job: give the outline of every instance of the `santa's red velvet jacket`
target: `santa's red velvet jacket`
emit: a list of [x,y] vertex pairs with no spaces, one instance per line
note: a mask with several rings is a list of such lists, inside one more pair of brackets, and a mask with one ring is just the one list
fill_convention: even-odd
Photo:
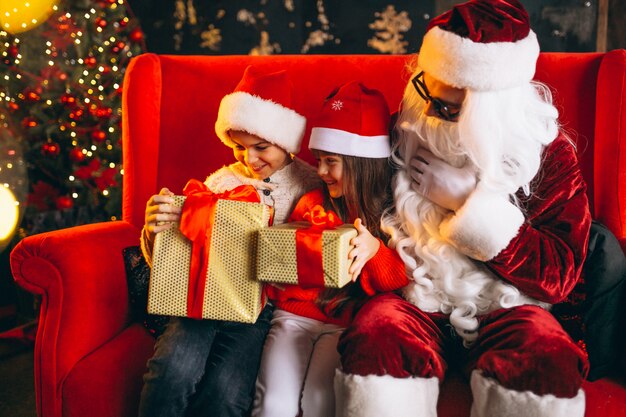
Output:
[[[338,324],[344,326],[348,325],[353,312],[351,308],[336,317],[323,311],[317,303],[318,297],[324,288],[312,288],[304,289],[297,285],[280,284],[280,286],[266,285],[265,290],[267,296],[277,308],[302,316],[325,322]],[[400,288],[408,284],[404,264],[396,252],[388,248],[385,243],[381,241],[377,252],[374,257],[366,263],[356,283],[346,285],[360,285],[365,296],[370,296],[380,292],[392,291]],[[318,205],[323,205],[324,197],[321,189],[317,189],[306,194],[300,199],[289,219],[292,222],[305,220],[303,215]],[[353,306],[357,305],[360,300],[354,300]]]

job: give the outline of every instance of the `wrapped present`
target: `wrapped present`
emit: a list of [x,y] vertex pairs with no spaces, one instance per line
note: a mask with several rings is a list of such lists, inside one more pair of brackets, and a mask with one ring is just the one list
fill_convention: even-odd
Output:
[[183,196],[174,196],[175,204],[183,207],[180,224],[157,234],[155,239],[148,300],[148,313],[156,314],[254,323],[262,309],[262,285],[255,278],[256,262],[255,258],[258,230],[270,223],[271,208],[259,202],[257,191],[252,186],[243,186],[224,194],[213,194],[202,182],[191,180],[185,188]]
[[348,270],[351,263],[348,258],[348,254],[352,247],[350,242],[358,233],[352,225],[342,225],[334,213],[331,213],[330,219],[321,207],[316,207],[317,213],[312,215],[308,212],[309,221],[286,223],[262,229],[258,232],[257,278],[261,281],[280,283],[297,284],[304,288],[327,287],[339,288],[351,281]]

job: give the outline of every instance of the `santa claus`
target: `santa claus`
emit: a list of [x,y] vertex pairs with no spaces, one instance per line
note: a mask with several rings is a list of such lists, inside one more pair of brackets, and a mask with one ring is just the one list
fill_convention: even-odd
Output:
[[438,389],[448,367],[457,364],[470,378],[473,397],[472,416],[584,416],[585,400],[581,386],[588,368],[586,355],[570,338],[549,312],[550,305],[564,299],[578,280],[585,257],[591,219],[583,180],[572,141],[560,130],[549,88],[532,81],[539,52],[536,34],[530,29],[528,14],[517,0],[474,0],[457,6],[430,22],[395,124],[393,162],[398,166],[394,181],[394,208],[383,217],[382,224],[406,266],[410,281],[401,297],[392,293],[375,297],[364,306],[338,344],[343,364],[335,379],[339,417],[436,416]]

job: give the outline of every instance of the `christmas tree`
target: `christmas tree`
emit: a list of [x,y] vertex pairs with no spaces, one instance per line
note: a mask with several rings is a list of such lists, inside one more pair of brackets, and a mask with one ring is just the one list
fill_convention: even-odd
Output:
[[73,218],[68,224],[48,225],[49,229],[97,221],[118,219],[121,211],[121,104],[122,81],[128,61],[145,50],[143,34],[125,0],[69,0],[65,1],[49,0],[51,13],[44,22],[27,31],[10,31],[5,23],[0,30],[0,126],[3,144],[0,148],[4,158],[22,156],[17,160],[5,164],[0,171],[0,181],[10,188],[16,186],[3,179],[11,176],[10,170],[25,166],[28,185],[27,195],[19,202],[25,206],[22,235],[45,230],[36,226],[47,213],[70,213]]

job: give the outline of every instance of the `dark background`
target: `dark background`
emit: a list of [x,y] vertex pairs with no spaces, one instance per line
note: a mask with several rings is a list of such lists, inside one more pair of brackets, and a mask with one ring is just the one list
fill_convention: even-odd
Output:
[[[370,43],[378,31],[371,26],[378,20],[381,30],[379,34],[389,34],[392,40],[381,43],[393,53],[410,53],[418,51],[428,20],[462,1],[404,0],[397,1],[367,0],[359,1],[337,0],[260,0],[214,1],[184,0],[128,0],[131,8],[142,23],[149,51],[159,53],[190,54],[248,54],[260,46],[266,33],[269,45],[261,52],[290,54],[309,53],[321,54],[378,53],[386,51]],[[606,42],[606,49],[626,48],[626,34],[624,30],[626,7],[623,0],[522,0],[531,18],[531,24],[538,36],[543,51],[596,52],[598,40]],[[203,35],[214,40],[218,33],[222,41],[203,44]],[[404,47],[393,41],[395,33],[405,43]],[[605,25],[598,25],[598,17],[608,22],[608,34]],[[319,40],[318,44],[307,46],[309,38]]]

